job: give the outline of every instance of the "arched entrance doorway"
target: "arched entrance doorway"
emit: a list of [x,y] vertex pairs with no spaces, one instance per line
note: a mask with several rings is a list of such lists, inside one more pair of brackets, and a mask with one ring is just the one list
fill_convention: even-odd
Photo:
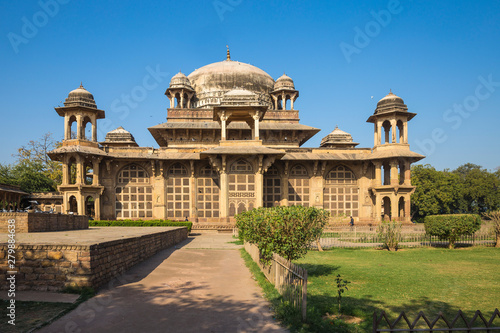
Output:
[[85,214],[90,217],[95,218],[95,202],[93,197],[92,196],[88,196],[85,201]]
[[391,202],[390,198],[386,196],[386,197],[383,198],[382,203],[383,212],[382,213],[382,219],[385,221],[389,221],[392,219],[391,212]]
[[77,201],[75,196],[70,196],[69,201],[69,212],[74,214],[78,214],[78,206]]

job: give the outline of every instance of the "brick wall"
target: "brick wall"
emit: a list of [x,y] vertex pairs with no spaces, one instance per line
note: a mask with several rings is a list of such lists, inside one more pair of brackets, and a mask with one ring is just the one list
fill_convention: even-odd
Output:
[[[179,227],[174,229],[147,235],[89,245],[16,245],[16,268],[19,272],[16,276],[16,286],[18,290],[58,291],[70,286],[99,288],[113,278],[124,272],[134,265],[143,261],[161,250],[168,248],[186,239],[188,234],[186,227]],[[0,244],[0,281],[6,281],[7,265],[7,244]],[[6,289],[7,285],[2,282],[0,289]]]
[[37,232],[62,231],[69,230],[75,230],[88,229],[88,216],[61,214],[35,213],[0,213],[0,233],[4,233],[8,232],[7,225],[8,220],[12,219],[16,219],[16,233]]

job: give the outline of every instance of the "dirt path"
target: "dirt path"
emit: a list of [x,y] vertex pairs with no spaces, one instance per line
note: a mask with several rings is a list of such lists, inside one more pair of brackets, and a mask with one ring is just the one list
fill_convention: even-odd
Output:
[[268,303],[262,298],[260,289],[245,266],[236,245],[227,243],[233,240],[230,235],[202,234],[189,239],[176,248],[165,250],[129,270],[126,274],[111,283],[95,297],[81,305],[75,310],[38,332],[170,332],[286,332],[272,319]]

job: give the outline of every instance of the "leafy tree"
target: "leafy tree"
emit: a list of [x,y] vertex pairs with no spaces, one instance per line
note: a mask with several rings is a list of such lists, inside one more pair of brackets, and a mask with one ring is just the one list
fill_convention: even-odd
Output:
[[9,165],[4,165],[0,164],[0,183],[20,186],[23,191],[30,192],[43,192],[56,190],[57,186],[62,180],[62,166],[60,162],[52,161],[48,155],[48,152],[60,146],[60,142],[54,140],[51,133],[47,133],[37,141],[30,140],[27,145],[20,147],[16,155],[17,159],[16,163]]
[[14,166],[12,170],[13,177],[15,178],[15,183],[20,186],[23,191],[32,193],[33,192],[43,192],[54,191],[56,188],[56,183],[50,178],[46,176],[44,167],[41,163],[32,161],[23,161]]
[[321,235],[323,228],[327,222],[329,213],[325,210],[312,207],[294,206],[285,207],[281,206],[269,208],[262,207],[236,215],[236,223],[239,230],[239,236],[241,240],[257,245],[261,254],[261,261],[268,262],[272,259],[273,252],[289,260],[294,260],[304,256],[307,252],[309,245]]
[[420,221],[427,215],[448,214],[455,214],[459,213],[468,214],[477,214],[500,209],[500,169],[494,172],[490,172],[475,164],[467,163],[452,171],[446,170],[438,171],[429,165],[416,165],[412,167],[412,184],[416,186],[415,193],[411,196],[412,204],[412,210],[414,218]]
[[33,166],[36,170],[38,165],[42,165],[40,171],[47,177],[52,180],[57,184],[61,184],[62,180],[62,164],[57,161],[52,161],[47,153],[61,146],[61,143],[57,141],[53,138],[52,133],[49,132],[45,134],[37,141],[31,140],[25,145],[20,147],[16,156],[18,158],[17,163],[26,164],[35,163]]
[[460,212],[466,213],[477,214],[496,210],[500,208],[500,179],[498,171],[496,173],[492,173],[478,165],[467,163],[457,168],[453,173],[459,176],[459,180],[462,188],[461,193],[462,195],[459,201]]
[[463,235],[471,235],[481,228],[481,219],[479,215],[467,214],[450,214],[448,215],[434,215],[425,217],[425,230],[427,234],[437,236],[441,239],[450,241],[448,247],[452,250],[456,241]]
[[5,184],[11,185],[15,185],[15,179],[12,173],[12,167],[9,165],[4,165],[0,163],[0,183]]
[[418,220],[422,221],[425,216],[430,215],[454,213],[457,208],[457,198],[460,197],[462,191],[459,184],[459,179],[458,175],[445,171],[437,171],[432,165],[416,165],[412,167],[412,178],[411,176],[412,185],[416,186],[416,191],[411,195],[412,210],[414,218]]

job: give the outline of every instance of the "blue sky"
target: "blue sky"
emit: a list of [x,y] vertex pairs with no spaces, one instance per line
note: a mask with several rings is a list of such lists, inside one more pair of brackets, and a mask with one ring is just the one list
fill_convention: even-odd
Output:
[[[373,147],[373,125],[365,122],[375,109],[377,101],[391,90],[404,99],[410,111],[418,114],[409,124],[410,148],[427,156],[421,163],[428,163],[439,169],[453,169],[469,161],[491,170],[500,166],[500,1],[295,1],[291,0],[253,1],[248,0],[144,1],[119,0],[111,1],[42,0],[38,1],[1,1],[0,8],[0,91],[1,100],[0,163],[13,163],[16,148],[51,131],[58,140],[63,136],[63,120],[54,110],[81,81],[94,96],[98,107],[106,111],[106,120],[99,123],[99,140],[103,140],[106,132],[121,126],[130,131],[141,146],[158,146],[146,128],[165,122],[168,100],[164,94],[171,77],[181,70],[186,74],[207,64],[225,59],[226,43],[230,46],[232,59],[253,64],[277,79],[284,72],[293,78],[300,95],[295,105],[300,111],[301,123],[323,130],[304,145],[313,148],[336,126],[352,134],[359,147]],[[127,105],[124,97],[140,90],[142,94]],[[149,74],[148,89],[140,89]]]

